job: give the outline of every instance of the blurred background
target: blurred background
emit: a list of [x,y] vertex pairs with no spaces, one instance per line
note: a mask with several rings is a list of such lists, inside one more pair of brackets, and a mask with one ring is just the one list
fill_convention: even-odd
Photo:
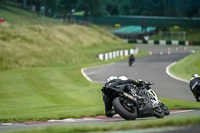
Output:
[[[0,0],[0,8],[6,8],[9,10],[8,6],[13,6],[21,8],[34,13],[40,16],[41,20],[27,20],[26,23],[19,18],[13,18],[10,21],[14,22],[20,25],[29,25],[34,23],[37,24],[46,24],[52,23],[45,19],[51,17],[57,19],[62,22],[69,23],[87,24],[91,23],[101,25],[107,29],[108,29],[114,34],[121,38],[130,40],[133,42],[138,39],[148,41],[149,39],[154,40],[165,40],[169,41],[173,40],[186,41],[193,41],[192,45],[193,44],[198,44],[197,41],[199,41],[200,35],[192,35],[199,32],[200,24],[200,0],[136,0],[72,0]],[[1,13],[0,17],[7,17],[2,14]]]

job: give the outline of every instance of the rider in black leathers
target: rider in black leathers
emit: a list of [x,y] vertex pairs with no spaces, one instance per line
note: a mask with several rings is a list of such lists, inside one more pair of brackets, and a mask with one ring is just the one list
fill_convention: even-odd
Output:
[[131,54],[131,56],[129,58],[129,66],[133,65],[131,64],[135,62],[135,58],[133,54]]
[[132,85],[141,86],[144,84],[144,81],[140,80],[137,81],[136,79],[136,81],[131,79],[128,79],[128,78],[124,76],[120,76],[118,79],[117,76],[109,76],[107,79],[107,81],[102,89],[103,100],[105,105],[105,113],[107,117],[112,117],[115,113],[115,112],[112,108],[112,102],[113,98],[112,100],[108,95],[107,96],[104,92],[106,88],[106,87],[110,86],[114,86],[114,87],[118,85],[124,85],[123,88],[120,89],[124,89],[122,90],[128,89],[126,90],[130,92],[134,90],[133,89]]
[[200,76],[197,75],[199,74],[193,74],[192,78],[190,80],[189,86],[191,91],[192,91],[193,94],[197,102],[200,102],[200,98],[199,100],[200,94]]

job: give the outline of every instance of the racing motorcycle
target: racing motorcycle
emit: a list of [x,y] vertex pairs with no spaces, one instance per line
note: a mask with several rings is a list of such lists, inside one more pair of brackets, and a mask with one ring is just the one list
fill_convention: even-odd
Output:
[[128,91],[126,89],[122,89],[129,85],[130,84],[124,85],[112,86],[103,88],[102,91],[114,100],[113,101],[112,103],[115,111],[123,118],[127,120],[135,120],[136,118],[143,117],[154,116],[158,118],[162,118],[166,115],[169,114],[169,110],[168,109],[162,102],[158,100],[156,93],[151,89],[150,85],[153,85],[149,83],[144,85],[138,89],[136,89],[136,86],[130,86],[134,89],[132,89]]
[[135,61],[135,57],[133,55],[133,53],[129,58],[128,63],[130,68],[132,65]]
[[164,113],[165,115],[169,115],[170,113],[170,112],[167,106],[159,100],[156,94],[150,86],[151,85],[153,84],[147,84],[147,87],[146,87],[149,93],[152,98],[151,97],[152,101],[153,102],[160,106],[160,107]]

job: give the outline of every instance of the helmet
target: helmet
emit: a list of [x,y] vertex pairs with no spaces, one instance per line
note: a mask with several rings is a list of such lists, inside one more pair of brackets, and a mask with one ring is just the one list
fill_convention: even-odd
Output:
[[198,77],[200,76],[197,74],[194,74],[191,76],[195,78]]
[[116,79],[118,79],[117,76],[112,76],[114,75],[108,77],[106,82],[108,83],[110,81]]
[[125,76],[120,76],[119,79],[123,80],[127,80],[129,79]]

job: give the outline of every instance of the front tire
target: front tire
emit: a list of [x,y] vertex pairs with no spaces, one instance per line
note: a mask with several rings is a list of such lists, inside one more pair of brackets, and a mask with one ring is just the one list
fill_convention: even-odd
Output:
[[160,107],[156,107],[152,109],[154,110],[154,116],[158,118],[163,118],[165,115],[163,111]]
[[127,120],[135,120],[137,117],[137,111],[135,106],[131,106],[131,107],[126,105],[124,102],[124,100],[119,97],[115,98],[113,101],[113,105],[116,112],[123,118]]
[[161,102],[160,101],[160,106],[163,111],[165,115],[169,115],[170,113],[170,112],[167,106]]

